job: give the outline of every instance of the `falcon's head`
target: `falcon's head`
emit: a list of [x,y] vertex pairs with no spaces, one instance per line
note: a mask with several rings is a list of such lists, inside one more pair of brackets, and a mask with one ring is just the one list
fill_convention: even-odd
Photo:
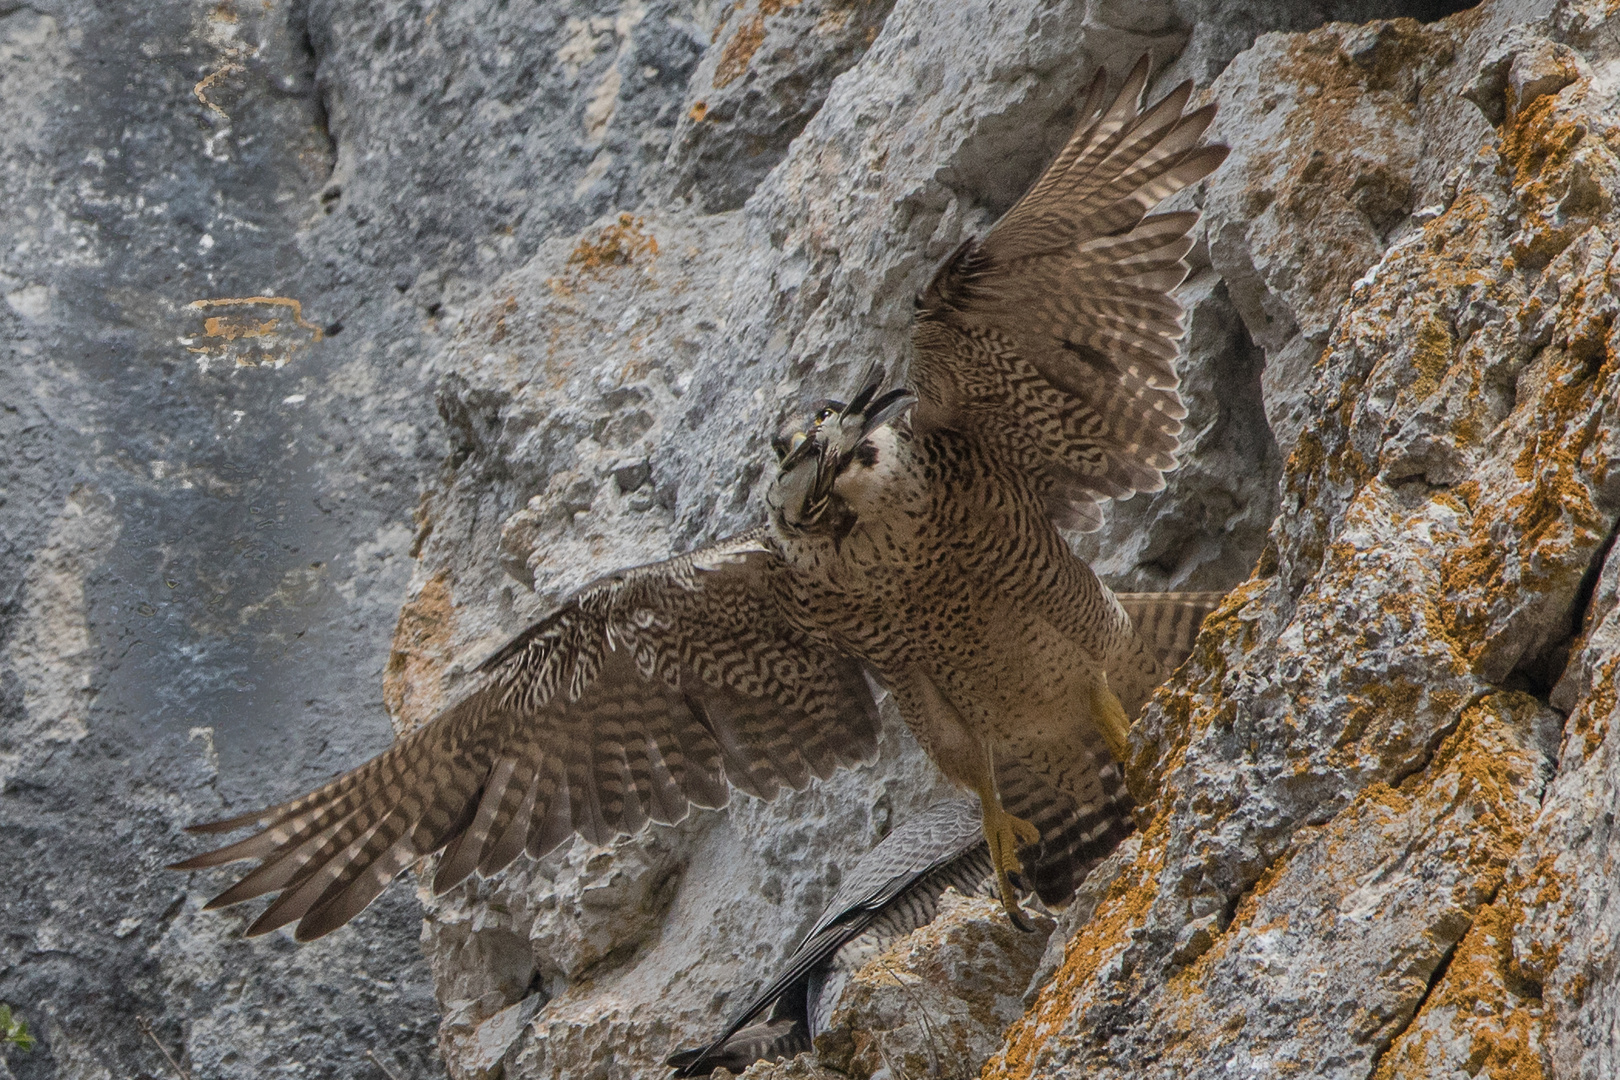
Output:
[[801,532],[823,523],[833,502],[835,482],[863,458],[862,448],[872,446],[868,438],[917,399],[910,390],[896,389],[878,397],[879,383],[867,386],[849,404],[829,399],[816,404],[807,428],[781,431],[771,440],[778,459],[778,473],[766,495],[774,522],[790,532]]

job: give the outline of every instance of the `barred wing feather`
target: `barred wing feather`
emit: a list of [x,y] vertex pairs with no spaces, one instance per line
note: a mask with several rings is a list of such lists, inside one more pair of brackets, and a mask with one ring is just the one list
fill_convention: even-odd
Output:
[[723,807],[731,786],[764,798],[872,756],[878,717],[861,665],[796,630],[779,611],[771,585],[776,557],[758,532],[681,557],[611,575],[587,587],[485,661],[475,690],[379,756],[298,799],[192,830],[211,834],[257,825],[257,834],[175,865],[191,870],[246,859],[259,859],[259,865],[208,905],[215,908],[278,891],[279,895],[247,932],[256,935],[296,921],[299,941],[318,937],[345,923],[370,903],[395,876],[427,855],[443,851],[433,886],[441,892],[475,872],[493,874],[523,852],[539,858],[577,833],[600,845],[652,822],[674,823],[694,806]]
[[1100,502],[1163,487],[1163,473],[1174,467],[1184,411],[1174,370],[1183,311],[1171,291],[1184,281],[1196,212],[1148,214],[1161,200],[1208,175],[1224,160],[1228,148],[1199,144],[1215,112],[1212,105],[1185,113],[1193,88],[1188,82],[1147,108],[1140,104],[1149,64],[1143,57],[1110,102],[1102,74],[1090,89],[1076,133],[1029,192],[979,241],[968,241],[945,263],[919,300],[911,378],[919,397],[914,423],[970,431],[1046,483],[1050,511],[1062,525],[1090,530],[1101,526]]

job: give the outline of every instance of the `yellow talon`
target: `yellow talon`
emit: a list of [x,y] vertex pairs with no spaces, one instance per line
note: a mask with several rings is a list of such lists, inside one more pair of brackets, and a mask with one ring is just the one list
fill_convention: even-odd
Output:
[[999,895],[1009,919],[1021,930],[1028,931],[1033,930],[1023,916],[1010,880],[1010,873],[1021,872],[1022,867],[1016,851],[1019,846],[1037,843],[1041,834],[1031,823],[1008,813],[1002,808],[993,790],[983,786],[979,791],[984,834],[990,849],[995,870]]

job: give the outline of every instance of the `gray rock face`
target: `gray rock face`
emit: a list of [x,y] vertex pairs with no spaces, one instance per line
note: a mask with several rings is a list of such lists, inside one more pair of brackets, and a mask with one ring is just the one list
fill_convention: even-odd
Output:
[[[769,804],[749,799],[600,849],[584,845],[420,903],[399,885],[351,927],[310,946],[237,938],[246,916],[198,912],[225,875],[179,878],[157,868],[193,850],[179,826],[303,790],[437,711],[489,648],[588,578],[753,524],[776,424],[879,367],[903,375],[911,298],[941,256],[1007,208],[1069,131],[1074,97],[1099,64],[1119,71],[1147,48],[1217,101],[1232,159],[1194,196],[1208,216],[1187,301],[1188,461],[1164,492],[1122,504],[1080,548],[1121,588],[1238,588],[1189,665],[1138,724],[1132,770],[1144,827],[1042,952],[969,902],[895,951],[845,1005],[828,1059],[864,1077],[891,1051],[909,1072],[946,1045],[906,1014],[910,994],[952,1021],[948,1057],[991,1058],[987,1075],[1606,1075],[1614,1071],[1613,716],[1617,621],[1613,236],[1615,21],[1595,1],[1492,2],[1433,23],[1448,6],[1412,4],[879,0],[94,4],[0,4],[0,235],[0,873],[0,991],[44,1038],[0,1067],[19,1077],[166,1075],[165,1050],[196,1076],[655,1077],[663,1054],[714,1029],[749,972],[770,973],[862,850],[944,791],[894,716],[874,764]],[[806,1059],[758,1075],[826,1075]]]
[[400,1078],[438,1074],[430,978],[416,945],[420,911],[408,894],[390,895],[347,937],[300,950],[281,940],[239,941],[240,917],[196,916],[213,879],[188,881],[158,868],[190,849],[178,827],[302,789],[388,743],[381,688],[390,634],[409,576],[413,508],[446,452],[429,362],[459,303],[550,236],[637,201],[657,178],[709,16],[693,7],[539,4],[438,10],[415,4],[117,4],[41,1],[0,4],[0,184],[7,209],[0,234],[0,604],[0,926],[0,991],[42,1038],[33,1053],[6,1056],[21,1077],[166,1075],[160,1044],[198,1076],[376,1074],[372,1053]]
[[[1612,92],[1600,73],[1618,45],[1607,16],[1576,4],[1537,11],[1490,5],[1430,27],[1393,23],[1263,39],[1216,80],[1224,131],[1266,129],[1269,139],[1237,152],[1209,188],[1211,251],[1268,362],[1266,407],[1289,455],[1280,513],[1254,575],[1211,620],[1196,656],[1133,732],[1133,786],[1156,804],[1131,867],[1067,948],[1065,961],[986,1076],[1214,1076],[1257,1071],[1319,1076],[1600,1076],[1612,1071],[1613,986],[1605,953],[1613,901],[1609,874],[1577,871],[1607,857],[1607,719],[1613,708],[1609,548],[1619,507],[1608,464],[1614,453],[1612,148],[1587,134],[1612,126]],[[1292,354],[1299,339],[1312,344],[1298,382],[1272,382],[1272,357]],[[1401,203],[1412,212],[1379,226],[1376,207]],[[1389,142],[1368,164],[1353,149]]]

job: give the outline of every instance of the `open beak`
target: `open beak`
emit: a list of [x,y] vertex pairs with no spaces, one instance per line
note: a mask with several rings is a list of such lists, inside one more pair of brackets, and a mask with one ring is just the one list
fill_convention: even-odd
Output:
[[799,432],[792,435],[791,440],[777,440],[776,447],[779,457],[779,467],[784,471],[790,470],[810,453],[814,448],[814,442],[807,433]]

